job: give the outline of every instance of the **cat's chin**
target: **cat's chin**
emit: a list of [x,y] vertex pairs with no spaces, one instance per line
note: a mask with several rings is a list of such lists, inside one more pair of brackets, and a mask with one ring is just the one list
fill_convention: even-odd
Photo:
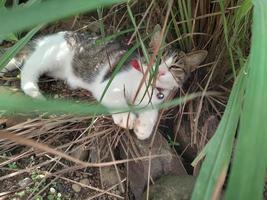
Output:
[[150,138],[150,135],[146,136],[148,135],[139,135],[135,134],[138,139],[141,140],[145,140]]
[[159,79],[161,78],[157,79],[156,86],[156,87],[168,90],[171,90],[175,88],[178,88],[179,86],[177,82],[171,78],[167,79],[168,80],[164,79]]

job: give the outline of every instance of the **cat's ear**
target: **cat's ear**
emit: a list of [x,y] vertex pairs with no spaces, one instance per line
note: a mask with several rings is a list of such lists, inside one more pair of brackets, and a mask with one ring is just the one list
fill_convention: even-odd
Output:
[[191,72],[192,72],[198,68],[199,68],[199,66],[205,59],[208,53],[206,50],[197,50],[184,55],[178,62],[178,63],[181,62],[183,63],[185,68]]
[[160,45],[160,40],[161,30],[161,26],[158,24],[154,27],[153,34],[151,37],[150,44],[149,42],[149,47],[153,49],[153,50],[157,49],[155,48]]

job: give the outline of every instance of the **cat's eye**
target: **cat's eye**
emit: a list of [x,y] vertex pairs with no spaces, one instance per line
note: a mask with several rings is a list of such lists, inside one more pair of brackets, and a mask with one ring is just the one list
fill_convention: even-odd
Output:
[[173,65],[169,67],[169,70],[175,72],[182,72],[186,73],[185,69],[181,67],[176,65]]
[[168,68],[170,69],[174,69],[178,67],[176,65],[172,65]]

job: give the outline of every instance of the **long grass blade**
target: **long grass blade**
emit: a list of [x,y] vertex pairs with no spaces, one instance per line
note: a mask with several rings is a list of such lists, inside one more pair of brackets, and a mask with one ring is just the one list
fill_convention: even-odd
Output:
[[145,108],[136,106],[124,108],[122,107],[107,108],[99,104],[93,103],[78,103],[70,101],[57,100],[49,99],[49,101],[41,100],[36,100],[24,95],[16,90],[6,87],[0,87],[0,111],[6,114],[6,115],[10,115],[20,113],[26,113],[35,114],[39,113],[56,114],[63,114],[67,113],[68,114],[80,115],[97,114],[95,115],[103,114],[123,112],[135,112],[153,109],[162,109],[181,104],[191,100],[202,95],[199,93],[191,94],[184,97],[175,99],[161,104],[150,106],[146,106]]
[[231,65],[234,78],[236,78],[236,72],[234,60],[232,50],[229,43],[230,43],[229,40],[230,40],[229,37],[229,33],[227,21],[225,14],[225,8],[224,3],[225,1],[223,0],[221,1],[219,1],[219,3],[221,10],[223,14],[222,16],[223,20],[224,33],[225,39],[225,43],[227,47],[228,52],[230,60],[230,63]]
[[255,0],[254,3],[253,22],[252,31],[252,42],[248,73],[248,81],[246,89],[246,94],[244,100],[244,105],[240,123],[240,128],[238,134],[235,159],[234,159],[228,187],[226,195],[226,199],[248,200],[255,199],[262,199],[264,183],[266,173],[267,161],[264,153],[267,152],[267,147],[266,143],[267,139],[267,126],[266,122],[267,116],[267,108],[265,105],[267,101],[267,81],[266,83],[267,70],[266,66],[267,60],[267,53],[266,49],[267,43],[267,24],[266,20],[267,16],[267,1]]
[[50,100],[49,101],[41,100],[36,100],[24,95],[19,92],[6,87],[0,87],[0,110],[6,114],[9,115],[20,113],[29,113],[34,114],[38,113],[57,114],[69,113],[79,115],[81,115],[93,113],[97,114],[108,113],[107,109],[101,105],[97,104],[79,103],[75,103],[70,101]]
[[42,27],[42,25],[40,25],[36,27],[29,32],[28,32],[26,36],[25,36],[21,39],[7,51],[0,57],[0,70],[5,66],[6,66],[11,59],[28,43],[31,39]]
[[229,99],[226,109],[219,126],[215,133],[215,135],[209,143],[205,149],[206,153],[206,157],[204,161],[192,196],[192,200],[202,200],[211,199],[215,194],[218,185],[221,181],[220,179],[224,180],[228,167],[232,151],[233,144],[235,133],[236,131],[241,110],[241,103],[243,98],[244,90],[245,75],[241,72],[234,86]]
[[123,0],[100,0],[102,1],[94,0],[74,0],[76,1],[70,0],[55,0],[51,1],[44,1],[40,3],[27,7],[19,7],[7,10],[1,9],[0,12],[0,22],[1,26],[0,31],[0,35],[4,35],[12,33],[26,29],[40,24],[47,23],[67,17],[73,15],[84,12],[93,10],[100,6],[108,6],[117,3],[123,2]]

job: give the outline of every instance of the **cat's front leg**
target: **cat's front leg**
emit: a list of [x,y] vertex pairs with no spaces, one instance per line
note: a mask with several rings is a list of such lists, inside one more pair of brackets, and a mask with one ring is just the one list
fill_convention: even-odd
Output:
[[39,89],[38,85],[32,82],[28,82],[24,84],[20,84],[23,86],[21,86],[23,91],[24,91],[24,93],[35,99],[44,100],[45,100],[45,98],[41,93]]
[[[121,108],[119,109],[126,108],[124,109],[128,108],[128,104],[125,97],[124,90],[124,89],[119,90],[116,86],[114,90],[114,88],[109,88],[104,96],[104,97],[101,102],[103,105],[109,108]],[[123,128],[133,129],[135,123],[136,117],[137,116],[133,113],[126,112],[124,113],[116,113],[112,114],[112,117],[115,124]],[[102,96],[102,93],[95,92],[94,95],[96,97],[100,96],[98,95],[101,94]],[[101,97],[97,98],[100,99],[100,98]]]
[[144,140],[150,137],[153,131],[155,125],[157,121],[158,115],[158,110],[149,110],[151,111],[146,111],[139,113],[138,117],[135,124],[134,131],[138,139],[143,140]]
[[135,124],[136,119],[136,115],[132,113],[119,113],[115,114],[112,114],[112,116],[114,123],[123,128],[133,129]]

